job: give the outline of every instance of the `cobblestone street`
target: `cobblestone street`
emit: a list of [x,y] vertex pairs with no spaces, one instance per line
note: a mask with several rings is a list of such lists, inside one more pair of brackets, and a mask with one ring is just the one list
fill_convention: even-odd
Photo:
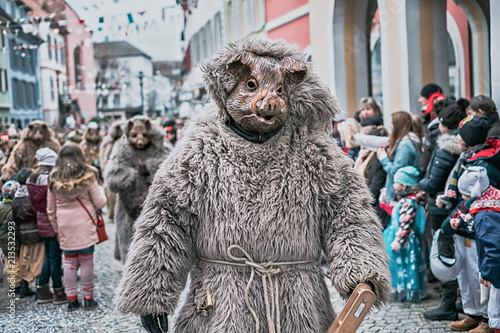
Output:
[[[107,223],[107,230],[111,240],[96,246],[95,261],[95,297],[100,306],[95,310],[90,312],[79,309],[71,313],[67,312],[66,305],[58,306],[50,304],[37,304],[34,297],[16,300],[16,314],[14,323],[10,322],[7,307],[9,303],[6,279],[0,284],[0,332],[105,332],[143,332],[138,316],[124,316],[115,312],[112,300],[115,289],[120,279],[122,264],[113,258],[113,252],[115,224]],[[358,332],[430,332],[434,333],[449,332],[448,326],[449,322],[429,322],[423,319],[422,312],[439,304],[436,293],[430,299],[417,304],[394,302],[379,310],[374,311],[364,321]],[[337,314],[342,308],[343,302],[335,291],[331,289],[331,297]],[[170,327],[173,327],[174,315],[170,319]],[[30,287],[35,288],[33,282]]]

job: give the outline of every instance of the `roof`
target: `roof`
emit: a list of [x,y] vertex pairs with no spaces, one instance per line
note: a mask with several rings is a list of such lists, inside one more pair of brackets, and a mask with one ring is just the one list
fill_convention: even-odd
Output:
[[33,0],[22,0],[31,10],[29,14],[29,17],[48,17],[49,15],[49,13],[45,10],[37,3]]
[[145,53],[126,41],[114,41],[110,42],[94,43],[94,58],[99,58],[103,57],[110,58],[117,58],[137,56],[142,56],[148,59],[153,59],[149,55]]

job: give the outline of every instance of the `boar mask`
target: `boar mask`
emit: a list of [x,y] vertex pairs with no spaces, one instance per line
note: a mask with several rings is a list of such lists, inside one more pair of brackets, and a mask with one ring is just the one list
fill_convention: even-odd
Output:
[[[306,75],[307,69],[303,62],[287,57],[280,59],[267,56],[259,56],[248,51],[243,50],[233,57],[226,66],[228,71],[238,82],[228,96],[226,108],[230,118],[230,128],[238,127],[248,134],[255,134],[259,138],[256,142],[263,142],[262,135],[276,134],[284,125],[289,115],[288,90],[292,84],[302,81]],[[240,135],[241,131],[235,130]]]

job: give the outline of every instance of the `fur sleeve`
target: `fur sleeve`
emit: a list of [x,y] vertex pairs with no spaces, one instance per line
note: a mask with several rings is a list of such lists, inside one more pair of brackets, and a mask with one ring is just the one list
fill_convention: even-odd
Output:
[[187,277],[194,264],[194,248],[192,226],[193,216],[188,210],[185,197],[179,194],[189,192],[189,176],[187,170],[182,171],[179,164],[171,155],[160,167],[151,186],[143,209],[135,227],[136,228],[115,298],[116,307],[121,312],[142,315],[150,314],[157,315],[164,313],[172,314],[176,308],[179,296],[186,283]]
[[105,169],[104,174],[104,179],[107,186],[111,191],[116,193],[128,190],[133,186],[138,175],[138,173],[133,162],[136,158],[128,142],[127,138],[123,137],[115,143],[112,152]]
[[22,168],[22,164],[24,159],[24,152],[25,144],[22,140],[17,143],[12,152],[8,160],[2,169],[2,178],[6,180],[10,179],[14,175]]
[[322,245],[330,267],[333,285],[343,298],[348,298],[350,294],[359,283],[369,282],[373,284],[377,298],[375,305],[379,307],[389,299],[391,289],[387,255],[382,235],[381,224],[371,204],[373,199],[362,177],[351,166],[351,162],[341,154],[340,149],[329,146],[324,150],[325,162],[323,169],[323,180],[321,186],[321,191]]

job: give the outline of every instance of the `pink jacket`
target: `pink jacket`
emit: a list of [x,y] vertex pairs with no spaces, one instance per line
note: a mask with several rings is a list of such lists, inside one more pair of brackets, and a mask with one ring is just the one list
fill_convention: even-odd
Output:
[[103,187],[98,184],[94,172],[88,170],[80,179],[70,182],[62,182],[55,180],[52,188],[48,190],[47,199],[47,212],[51,223],[55,231],[58,235],[61,249],[67,251],[84,249],[98,243],[98,238],[95,226],[87,213],[76,199],[78,197],[91,213],[95,216],[95,210],[103,208],[106,203],[106,198]]

